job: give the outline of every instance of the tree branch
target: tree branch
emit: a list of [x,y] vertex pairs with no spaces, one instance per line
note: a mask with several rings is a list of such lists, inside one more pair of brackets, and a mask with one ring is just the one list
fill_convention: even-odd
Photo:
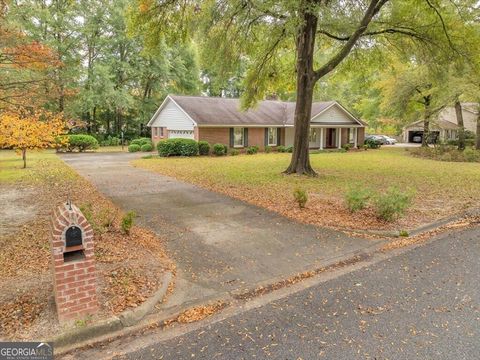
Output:
[[[396,28],[387,28],[385,29],[363,33],[360,37],[372,36],[384,34],[400,34],[409,36],[415,38],[419,40],[426,41],[426,39],[420,35],[412,31]],[[330,38],[340,41],[348,41],[351,37],[351,35],[347,36],[342,36],[333,34],[328,32],[324,30],[318,30],[317,33],[325,35]]]
[[345,44],[333,58],[325,64],[319,69],[314,72],[314,81],[317,81],[324,76],[330,72],[338,66],[341,62],[350,52],[358,40],[366,31],[370,23],[373,18],[389,0],[371,0],[370,4],[367,9],[359,25],[354,33],[350,37]]

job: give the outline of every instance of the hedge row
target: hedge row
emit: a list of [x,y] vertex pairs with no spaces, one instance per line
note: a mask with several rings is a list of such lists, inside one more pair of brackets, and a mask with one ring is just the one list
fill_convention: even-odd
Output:
[[199,145],[196,141],[191,139],[174,138],[160,141],[157,145],[157,149],[160,156],[164,157],[173,156],[196,156],[199,152]]
[[[172,139],[161,140],[157,145],[158,154],[163,157],[174,156],[185,156],[208,155],[210,154],[210,149],[215,156],[223,156],[228,154],[229,150],[227,145],[219,143],[217,143],[212,146],[206,141],[201,141],[197,142],[191,139],[174,138]],[[246,148],[246,153],[250,155],[258,153],[259,146],[250,146]],[[293,152],[293,147],[277,146],[277,152]],[[238,149],[230,149],[230,154],[235,155],[239,154]],[[270,152],[271,148],[266,149],[266,152]]]

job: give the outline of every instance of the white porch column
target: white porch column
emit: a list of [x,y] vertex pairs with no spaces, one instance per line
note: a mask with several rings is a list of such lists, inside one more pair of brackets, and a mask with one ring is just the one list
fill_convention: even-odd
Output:
[[337,145],[338,149],[341,149],[341,138],[342,128],[337,128]]
[[324,146],[324,128],[320,128],[320,150],[323,150]]
[[358,128],[353,128],[354,138],[354,148],[357,148],[358,146]]

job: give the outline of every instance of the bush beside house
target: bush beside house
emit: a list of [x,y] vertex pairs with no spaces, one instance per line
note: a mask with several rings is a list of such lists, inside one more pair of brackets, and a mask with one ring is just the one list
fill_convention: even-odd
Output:
[[191,139],[173,138],[174,139],[169,139],[158,142],[157,147],[158,152],[160,156],[164,157],[173,156],[194,156],[198,154],[199,150],[199,146],[196,141]]

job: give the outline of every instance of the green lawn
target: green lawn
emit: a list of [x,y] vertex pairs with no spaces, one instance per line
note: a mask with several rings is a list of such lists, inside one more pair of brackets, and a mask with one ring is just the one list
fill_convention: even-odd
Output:
[[[409,228],[475,205],[480,199],[480,164],[441,162],[411,157],[406,150],[401,148],[382,148],[384,149],[342,153],[323,153],[311,154],[311,163],[320,176],[313,178],[283,175],[282,171],[287,167],[291,154],[282,154],[278,153],[221,157],[165,158],[140,159],[133,162],[135,166],[146,168],[251,202],[305,222],[331,226],[366,228]],[[368,210],[353,215],[346,211],[343,201],[345,193],[351,185],[357,185],[381,192],[391,186],[397,186],[402,189],[411,189],[415,191],[415,204],[405,217],[394,224],[385,224],[378,221]],[[306,189],[310,199],[306,210],[302,211],[295,208],[292,199],[292,191],[298,187]]]
[[57,175],[60,170],[62,173],[62,177],[69,177],[73,176],[73,172],[69,170],[55,154],[55,151],[51,150],[37,151],[31,151],[27,152],[27,168],[23,170],[23,164],[22,157],[16,154],[15,151],[9,150],[0,150],[0,184],[14,183],[20,181],[25,182],[46,181],[56,175]]

